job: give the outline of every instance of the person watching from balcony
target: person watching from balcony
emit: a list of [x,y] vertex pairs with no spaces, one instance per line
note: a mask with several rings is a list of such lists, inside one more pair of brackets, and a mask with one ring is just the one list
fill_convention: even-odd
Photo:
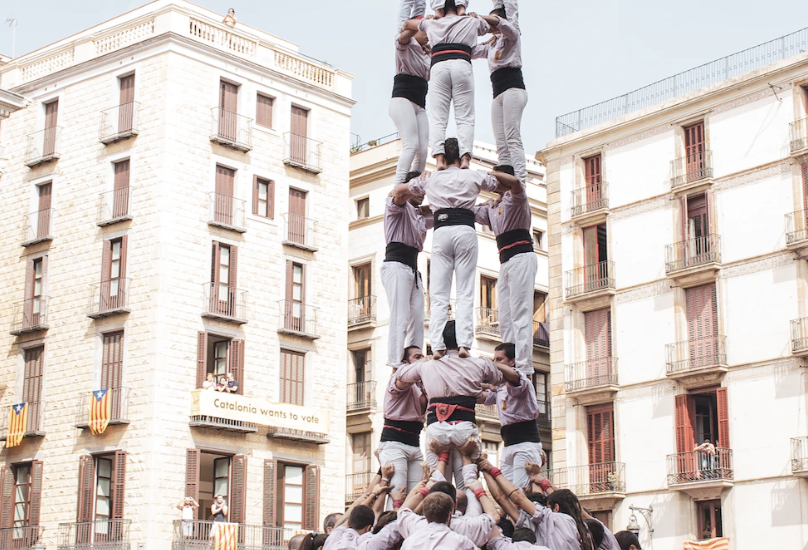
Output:
[[227,380],[226,385],[224,391],[227,393],[234,393],[232,394],[238,393],[239,387],[238,381],[236,381],[232,372],[228,372],[226,376],[227,376]]
[[213,373],[208,373],[206,379],[203,383],[203,389],[208,390],[217,390],[217,385]]
[[226,392],[226,388],[227,384],[225,376],[219,376],[218,378],[217,376],[215,390],[221,392]]
[[193,522],[196,518],[196,511],[198,510],[199,506],[198,502],[190,496],[186,496],[183,500],[179,501],[176,505],[177,508],[182,511],[182,518],[183,536],[188,537],[193,536]]
[[219,522],[226,522],[228,514],[228,506],[225,500],[223,495],[218,494],[214,497],[214,501],[211,505],[211,512],[214,523]]
[[624,530],[619,532],[614,535],[620,547],[620,550],[643,550],[638,539],[637,535],[629,531]]
[[710,439],[706,438],[703,443],[694,448],[694,452],[698,453],[700,464],[702,470],[712,470],[715,466],[716,447],[712,444]]

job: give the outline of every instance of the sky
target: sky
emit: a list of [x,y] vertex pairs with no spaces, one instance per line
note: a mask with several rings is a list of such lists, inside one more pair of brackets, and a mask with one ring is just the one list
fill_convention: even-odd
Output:
[[[523,65],[529,100],[523,119],[522,132],[527,154],[531,156],[554,138],[555,117],[625,93],[677,73],[808,26],[808,3],[804,0],[781,0],[771,12],[758,2],[746,0],[724,0],[663,2],[646,0],[576,1],[520,0],[520,17],[523,39]],[[354,74],[352,132],[360,144],[396,131],[387,113],[394,72],[394,45],[398,0],[199,0],[195,3],[224,14],[232,6],[239,20],[298,44],[301,52]],[[20,55],[94,25],[147,2],[139,0],[0,0],[0,23],[11,17],[17,18],[16,55]],[[474,63],[476,84],[476,140],[493,143],[490,117],[491,89],[486,62],[479,61]],[[0,53],[11,55],[12,33],[8,25],[0,25]],[[470,9],[485,13],[490,12],[491,0],[470,0]]]

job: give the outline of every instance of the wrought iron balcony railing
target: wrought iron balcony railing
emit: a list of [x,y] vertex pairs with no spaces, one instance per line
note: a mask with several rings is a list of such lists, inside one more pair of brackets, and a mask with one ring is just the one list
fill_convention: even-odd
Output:
[[138,135],[138,114],[140,103],[134,101],[114,106],[102,111],[102,117],[99,132],[99,138],[101,143],[108,144],[123,140]]
[[666,345],[666,371],[668,375],[675,375],[710,367],[726,365],[726,337],[722,335],[679,342]]
[[625,478],[625,464],[621,462],[602,463],[561,468],[550,470],[547,477],[558,489],[567,488],[580,497],[605,493],[622,493],[626,491]]
[[249,152],[252,148],[252,119],[234,112],[217,107],[211,108],[212,130],[210,140],[219,144],[244,152]]
[[346,501],[352,502],[371,488],[369,486],[376,474],[376,472],[362,472],[346,475]]
[[540,427],[551,427],[551,417],[552,415],[551,402],[547,401],[539,400],[537,401],[538,407],[538,414],[537,421]]
[[230,195],[221,194],[214,192],[209,192],[209,213],[208,224],[214,226],[220,227],[242,233],[246,232],[245,217],[245,207],[246,201],[234,197]]
[[28,135],[27,140],[25,156],[25,165],[32,167],[60,158],[60,140],[62,127],[58,126],[53,126]]
[[[109,425],[129,424],[128,415],[128,408],[129,388],[119,387],[107,389],[107,396],[110,406],[110,412]],[[94,399],[93,395],[94,391],[83,391],[79,393],[76,422],[77,428],[88,428],[91,399]]]
[[568,393],[580,391],[593,390],[598,388],[617,384],[617,358],[609,356],[566,365],[565,366],[565,391]]
[[805,119],[798,120],[790,124],[790,151],[793,153],[808,148],[808,118],[803,118]]
[[36,547],[41,535],[41,526],[20,526],[0,529],[0,550],[29,550]]
[[285,147],[285,156],[283,160],[284,164],[299,168],[305,171],[315,174],[322,172],[320,164],[320,148],[321,142],[309,138],[304,136],[289,132],[284,133]]
[[316,252],[317,248],[315,238],[317,223],[316,221],[297,214],[287,213],[282,215],[284,222],[284,234],[285,238],[282,244]]
[[129,550],[130,545],[129,538],[129,527],[132,520],[126,519],[100,518],[94,521],[87,522],[59,523],[57,550]]
[[[447,320],[451,320],[455,318],[455,316],[457,309],[457,300],[449,300],[449,306],[447,309]],[[431,312],[431,307],[428,296],[428,292],[425,290],[425,321],[428,322],[430,318]]]
[[280,300],[279,304],[281,321],[280,324],[279,332],[296,335],[310,339],[315,339],[319,338],[317,317],[319,309],[315,307],[299,302],[291,300]]
[[350,413],[356,413],[375,409],[376,405],[376,381],[365,381],[363,382],[351,383],[347,385],[347,399],[346,410]]
[[475,326],[475,334],[485,334],[497,337],[500,337],[500,328],[498,318],[498,310],[491,308],[475,308],[475,315],[476,319]]
[[692,483],[702,483],[716,481],[732,481],[734,477],[732,454],[732,449],[717,447],[713,455],[706,451],[694,451],[672,454],[667,456],[668,474],[668,486]]
[[105,226],[132,219],[131,206],[132,194],[131,187],[127,186],[100,194],[99,198],[98,217],[96,224],[99,226]]
[[16,305],[10,334],[16,336],[27,333],[45,330],[49,329],[48,318],[48,314],[49,296],[39,296],[24,300]]
[[666,245],[666,273],[670,274],[674,272],[715,263],[721,263],[721,257],[720,236],[716,234],[711,234],[705,236],[678,242],[670,245]]
[[220,283],[214,283],[210,282],[203,285],[203,316],[233,322],[239,324],[243,324],[247,322],[247,312],[248,292]]
[[376,296],[369,295],[354,299],[348,301],[348,325],[351,326],[376,321]]
[[541,347],[549,347],[550,342],[549,331],[549,324],[545,322],[533,321],[533,345]]
[[600,210],[609,208],[608,189],[608,183],[602,182],[594,184],[588,184],[583,187],[577,189],[572,192],[572,198],[571,217],[574,218],[582,215]]
[[712,156],[712,151],[708,150],[703,150],[671,161],[672,176],[671,183],[672,189],[674,189],[713,177]]
[[808,473],[808,436],[802,436],[804,437],[792,438],[791,441],[791,469],[792,473]]
[[785,215],[786,223],[786,244],[789,245],[808,239],[808,210],[802,210],[794,212]]
[[87,316],[91,318],[100,318],[121,313],[126,313],[131,311],[129,300],[129,295],[130,279],[126,278],[116,278],[92,285],[90,307],[89,305]]
[[808,352],[808,317],[797,319],[791,321],[791,335],[792,353],[801,353]]
[[51,208],[29,213],[24,216],[22,242],[22,246],[26,247],[53,239],[53,234],[54,220],[56,213],[54,209]]
[[565,275],[566,283],[566,296],[568,299],[580,296],[589,293],[611,289],[615,289],[615,269],[614,262],[610,261],[604,261],[599,263],[582,267],[567,271]]
[[[41,399],[38,401],[27,401],[27,413],[24,437],[44,435],[42,424],[45,403]],[[5,406],[0,409],[0,440],[5,440],[8,438],[10,423],[10,406]]]
[[[281,527],[273,527],[260,525],[238,524],[237,544],[232,547],[236,550],[286,550],[289,540],[295,535],[295,530]],[[173,536],[171,550],[213,550],[216,524],[210,521],[188,520],[173,520]]]

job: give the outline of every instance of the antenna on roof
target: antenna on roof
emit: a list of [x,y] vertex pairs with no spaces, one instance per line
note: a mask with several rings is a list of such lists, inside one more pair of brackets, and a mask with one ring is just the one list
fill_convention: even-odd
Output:
[[17,22],[17,18],[8,18],[5,22],[8,26],[12,28],[12,48],[11,57],[14,58],[15,56],[16,31]]

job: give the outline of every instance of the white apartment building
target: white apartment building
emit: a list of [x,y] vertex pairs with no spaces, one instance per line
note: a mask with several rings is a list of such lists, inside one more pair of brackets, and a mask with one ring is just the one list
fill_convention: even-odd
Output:
[[[349,218],[343,208],[348,189],[352,76],[298,53],[297,46],[242,22],[229,25],[222,15],[181,0],[158,0],[0,65],[3,162],[0,282],[4,304],[0,313],[1,439],[16,439],[9,427],[10,405],[26,403],[27,419],[20,444],[1,450],[0,548],[48,547],[68,550],[91,543],[110,548],[199,549],[211,546],[210,505],[217,493],[229,504],[228,521],[239,524],[239,548],[281,548],[295,530],[317,528],[323,515],[343,507],[346,333],[347,233]],[[92,392],[106,390],[110,425],[97,436],[89,429]],[[189,495],[202,505],[183,528],[176,504]],[[204,389],[208,376],[223,384],[231,372],[230,393]]]
[[[383,425],[383,401],[391,370],[386,364],[389,314],[389,305],[381,282],[380,271],[385,256],[384,213],[386,199],[393,187],[401,143],[394,135],[355,148],[351,157],[350,200],[345,209],[350,212],[349,245],[347,396],[346,501],[361,494],[380,466],[375,456]],[[545,323],[544,305],[548,291],[546,197],[543,165],[532,159],[528,159],[529,178],[527,186],[533,220],[534,249],[538,257],[538,270],[535,284],[533,361],[535,373],[533,378],[540,403],[539,431],[548,454],[550,449],[549,334]],[[488,228],[482,229],[478,224],[479,251],[475,301],[475,341],[472,354],[492,358],[495,347],[501,342],[498,323],[496,283],[500,264],[494,235]],[[496,406],[478,406],[477,415],[485,450],[495,462],[501,445]],[[418,261],[425,288],[425,344],[429,351],[429,304],[428,295],[431,230]],[[472,168],[489,171],[497,164],[496,147],[475,143]],[[493,198],[493,194],[482,193],[480,202]],[[426,170],[435,171],[431,157]]]
[[[808,542],[808,430],[806,414],[806,358],[808,354],[808,140],[808,28],[683,73],[620,97],[557,118],[557,138],[536,156],[546,164],[549,222],[551,360],[553,407],[553,480],[578,492],[584,504],[617,532],[632,522],[645,549],[681,550],[685,542],[727,538],[729,549],[804,548]],[[708,438],[715,449],[696,450]]]

